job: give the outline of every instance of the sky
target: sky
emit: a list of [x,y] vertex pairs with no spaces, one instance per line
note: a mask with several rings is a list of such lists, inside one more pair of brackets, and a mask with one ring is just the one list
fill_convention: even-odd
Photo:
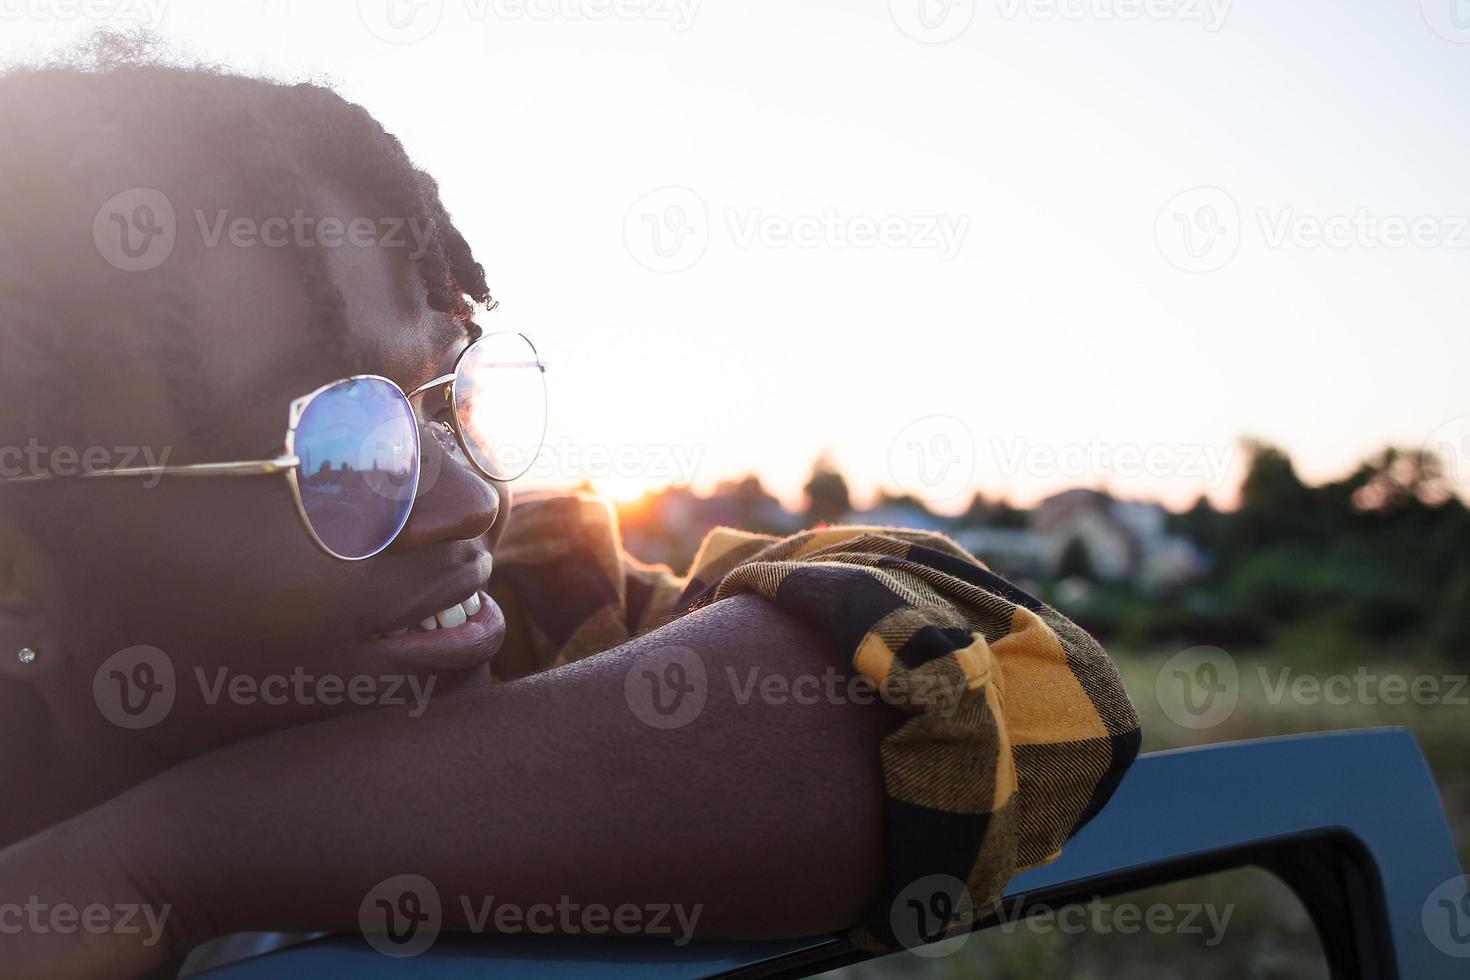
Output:
[[1228,505],[1241,475],[1240,436],[1283,445],[1309,480],[1333,479],[1385,444],[1447,447],[1462,486],[1470,486],[1470,183],[1470,134],[1462,101],[1470,85],[1470,3],[1460,0],[1241,3],[1228,0],[186,0],[0,0],[0,59],[35,59],[98,26],[148,25],[185,52],[247,72],[327,81],[374,113],[434,177],[502,303],[490,322],[532,334],[550,365],[548,454],[532,480],[592,483],[619,496],[673,481],[701,488],[752,471],[793,504],[816,454],[829,451],[861,500],[882,488],[915,493],[939,511],[961,509],[975,490],[1025,503],[1078,484],[1184,507],[1202,492]]

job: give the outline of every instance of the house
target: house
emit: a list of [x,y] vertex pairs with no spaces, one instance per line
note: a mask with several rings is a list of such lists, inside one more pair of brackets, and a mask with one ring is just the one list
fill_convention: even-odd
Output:
[[1158,503],[1117,499],[1103,492],[1090,489],[1071,489],[1043,500],[1032,513],[1031,530],[1037,535],[1043,573],[1053,577],[1084,574],[1105,582],[1130,582],[1149,592],[1195,579],[1207,570],[1204,556],[1189,540],[1167,533],[1168,512]]

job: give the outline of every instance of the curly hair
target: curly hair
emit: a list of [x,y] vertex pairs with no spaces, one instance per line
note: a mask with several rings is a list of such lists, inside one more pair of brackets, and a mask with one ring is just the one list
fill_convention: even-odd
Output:
[[[475,303],[493,306],[484,270],[444,209],[435,180],[412,164],[400,141],[361,108],[318,83],[293,84],[235,74],[208,65],[183,65],[164,59],[161,45],[148,35],[101,32],[56,62],[9,70],[0,76],[0,322],[0,393],[35,391],[34,382],[63,368],[102,296],[109,329],[127,328],[142,337],[144,353],[167,373],[169,394],[181,408],[197,409],[206,397],[193,335],[195,295],[174,264],[136,275],[109,267],[91,238],[99,207],[122,191],[143,187],[230,204],[259,220],[312,210],[309,188],[330,181],[397,218],[417,224],[425,237],[409,260],[421,279],[431,308],[467,324]],[[344,298],[329,276],[324,251],[293,242],[293,264],[308,306],[313,340],[331,344],[346,331]],[[7,403],[11,423],[57,407]]]

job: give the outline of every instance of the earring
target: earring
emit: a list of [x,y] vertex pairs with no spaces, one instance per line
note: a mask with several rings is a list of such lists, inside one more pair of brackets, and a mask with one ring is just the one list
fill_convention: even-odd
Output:
[[36,651],[27,647],[21,649],[18,654],[18,658],[22,664],[30,665],[34,663],[38,656]]

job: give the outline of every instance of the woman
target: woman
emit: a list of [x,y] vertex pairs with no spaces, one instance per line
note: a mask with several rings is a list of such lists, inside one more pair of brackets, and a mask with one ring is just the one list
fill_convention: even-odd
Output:
[[[980,916],[1016,870],[1046,860],[1104,804],[1138,749],[1138,724],[1113,666],[1091,638],[936,534],[832,527],[781,541],[722,529],[709,537],[687,579],[627,558],[606,505],[586,498],[546,498],[512,508],[508,485],[540,443],[542,366],[533,347],[496,325],[485,275],[440,203],[435,185],[367,113],[327,90],[152,63],[142,46],[103,36],[83,63],[13,71],[1,79],[0,325],[4,346],[0,457],[0,785],[0,961],[21,975],[125,977],[170,968],[199,944],[245,930],[396,929],[371,913],[383,881],[410,872],[442,895],[444,929],[486,928],[449,896],[490,895],[521,908],[559,902],[698,908],[695,935],[768,938],[844,930],[871,949],[921,941]],[[98,929],[60,929],[55,909],[130,907],[157,913],[156,936],[98,917]],[[895,913],[938,881],[937,924],[925,929]]]

